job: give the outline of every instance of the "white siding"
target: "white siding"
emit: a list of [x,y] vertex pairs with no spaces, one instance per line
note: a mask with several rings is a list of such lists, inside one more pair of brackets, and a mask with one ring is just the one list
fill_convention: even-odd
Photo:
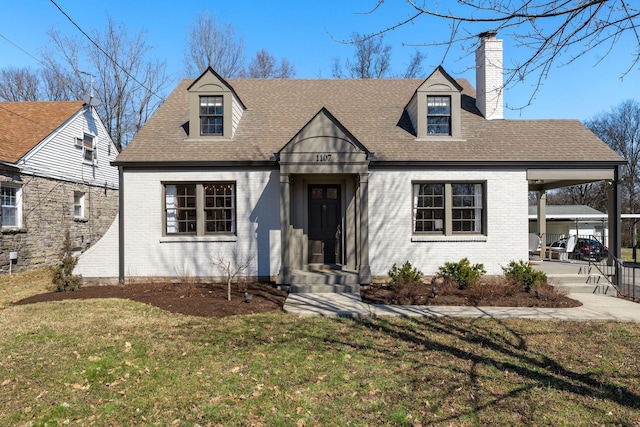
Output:
[[232,138],[238,126],[241,118],[242,117],[243,109],[241,103],[237,100],[235,96],[233,96],[232,107]]
[[[117,157],[117,151],[94,109],[87,109],[83,108],[26,155],[19,163],[23,173],[36,175],[69,181],[111,188],[118,188],[118,169],[109,164]],[[76,138],[83,138],[85,133],[93,135],[97,151],[97,165],[92,165],[84,162],[82,149],[77,147],[75,143]]]
[[[220,272],[212,263],[212,256],[219,255],[225,259],[232,259],[234,251],[242,255],[250,255],[256,257],[246,275],[273,276],[277,274],[280,263],[279,176],[278,171],[186,171],[182,172],[162,171],[127,171],[123,178],[125,217],[125,276],[220,276]],[[164,208],[162,183],[167,181],[203,182],[232,181],[236,182],[236,201],[237,237],[217,238],[213,236],[173,236],[163,237],[162,221]]]
[[[426,274],[433,274],[447,261],[456,262],[465,257],[473,263],[483,263],[489,274],[500,274],[510,260],[528,260],[528,208],[526,171],[507,172],[475,170],[461,171],[374,171],[370,173],[369,185],[370,263],[373,276],[385,276],[393,263],[401,264],[408,260]],[[470,239],[454,236],[435,238],[422,238],[412,233],[412,181],[433,181],[448,182],[456,180],[486,182],[486,199],[487,235]]]

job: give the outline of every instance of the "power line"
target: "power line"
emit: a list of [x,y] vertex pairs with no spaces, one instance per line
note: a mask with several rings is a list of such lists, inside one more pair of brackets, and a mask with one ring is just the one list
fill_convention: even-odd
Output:
[[114,59],[77,24],[54,0],[50,0],[54,5],[86,38],[98,49],[115,65],[124,73],[139,85],[145,89],[150,93],[158,98],[162,101],[165,99],[139,81],[132,75]]
[[27,55],[32,58],[41,65],[47,68],[49,68],[49,66],[33,55],[12,41],[2,34],[0,32],[0,37],[2,38],[14,46]]

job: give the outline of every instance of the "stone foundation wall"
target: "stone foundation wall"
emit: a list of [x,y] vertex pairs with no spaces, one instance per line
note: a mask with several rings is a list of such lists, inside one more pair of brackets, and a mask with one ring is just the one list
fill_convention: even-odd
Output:
[[[13,174],[9,172],[0,172],[0,184],[4,182],[21,185],[22,193],[22,227],[18,229],[2,229],[0,236],[0,274],[9,273],[10,252],[17,252],[17,259],[11,266],[11,271],[16,272],[54,265],[60,260],[65,232],[69,231],[74,251],[83,252],[100,239],[114,220],[118,210],[118,190],[114,189],[33,176]],[[74,218],[74,192],[84,193],[84,219]]]

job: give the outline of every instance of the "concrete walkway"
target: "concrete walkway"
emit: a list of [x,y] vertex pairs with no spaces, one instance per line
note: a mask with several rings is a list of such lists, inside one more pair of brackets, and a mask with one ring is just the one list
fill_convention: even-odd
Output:
[[[363,304],[358,294],[323,293],[307,294],[289,294],[284,305],[285,312],[301,316],[352,317],[357,318],[391,316],[414,317],[452,317],[497,318],[501,319],[510,318],[572,320],[609,320],[631,322],[640,322],[640,304],[610,296],[583,292],[571,292],[568,296],[581,302],[583,306],[574,308],[539,308],[517,307],[419,306],[396,306]],[[535,268],[544,271],[558,283],[576,276],[580,265],[564,263],[550,263],[546,267],[543,263]]]

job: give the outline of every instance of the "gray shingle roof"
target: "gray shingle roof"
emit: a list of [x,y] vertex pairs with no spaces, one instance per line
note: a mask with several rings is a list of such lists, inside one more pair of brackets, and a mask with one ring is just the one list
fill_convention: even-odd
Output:
[[463,87],[462,140],[437,141],[417,140],[404,109],[423,80],[415,79],[312,80],[296,79],[229,79],[228,81],[247,108],[232,140],[208,140],[188,139],[185,125],[189,120],[187,87],[193,83],[193,78],[181,82],[147,123],[117,158],[117,163],[192,161],[214,162],[219,161],[267,161],[287,143],[323,106],[381,161],[472,162],[620,162],[621,158],[577,120],[485,120],[475,108],[474,90],[464,78],[456,80]]

